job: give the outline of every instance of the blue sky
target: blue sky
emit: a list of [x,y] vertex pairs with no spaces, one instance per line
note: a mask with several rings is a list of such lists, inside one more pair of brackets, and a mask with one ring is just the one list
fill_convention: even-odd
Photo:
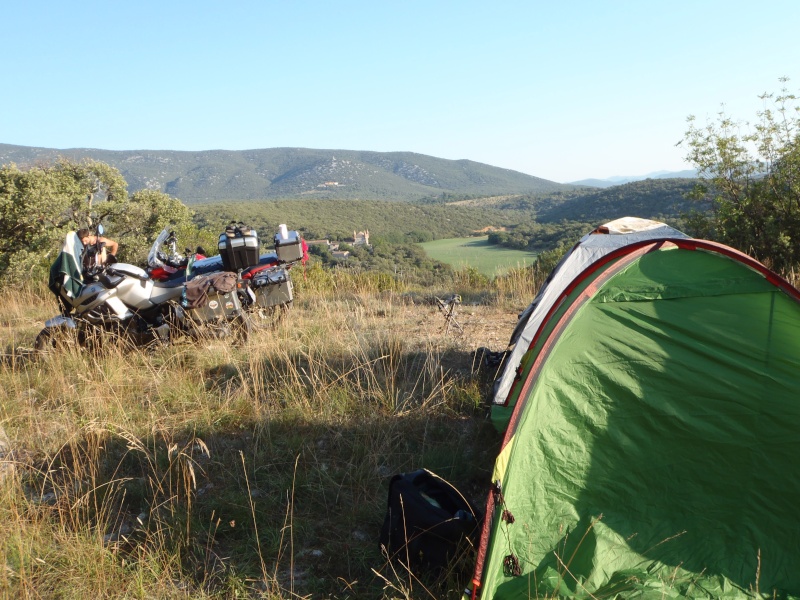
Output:
[[450,159],[469,159],[561,182],[689,168],[675,144],[682,139],[689,114],[704,122],[721,110],[749,122],[763,105],[758,95],[781,90],[780,77],[789,77],[789,90],[800,91],[799,1],[795,0],[712,0],[416,1],[227,1],[139,0],[135,2],[28,0],[4,7],[0,50],[4,59],[3,89],[0,95],[0,143],[61,148],[194,150],[290,147],[384,151],[409,151]]

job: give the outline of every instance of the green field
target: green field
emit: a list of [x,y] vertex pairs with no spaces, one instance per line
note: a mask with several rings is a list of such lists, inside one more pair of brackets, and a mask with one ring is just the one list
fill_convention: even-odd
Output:
[[510,249],[488,243],[488,236],[480,237],[455,238],[438,240],[420,244],[428,255],[432,258],[451,265],[455,269],[460,269],[469,266],[490,277],[498,275],[511,268],[529,265],[535,260],[537,254],[530,252]]

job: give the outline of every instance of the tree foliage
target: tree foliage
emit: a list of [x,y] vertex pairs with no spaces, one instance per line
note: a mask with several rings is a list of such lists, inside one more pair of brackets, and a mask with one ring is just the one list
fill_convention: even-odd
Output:
[[178,200],[162,192],[153,190],[140,190],[130,196],[125,211],[113,218],[114,231],[125,246],[125,260],[137,264],[145,262],[150,247],[158,233],[166,227],[170,227],[174,229],[180,242],[191,245],[200,244],[207,245],[212,241],[210,237],[201,235],[192,221],[193,211]]
[[373,240],[380,238],[391,243],[414,243],[444,238],[468,236],[489,225],[504,225],[518,222],[518,213],[489,208],[454,205],[427,205],[371,200],[293,200],[289,201],[257,201],[196,205],[197,223],[219,232],[232,218],[243,221],[256,228],[262,236],[273,235],[280,223],[285,223],[289,228],[298,230],[308,239],[328,239],[340,241],[352,238],[354,231],[368,230]]
[[542,223],[532,222],[521,224],[506,231],[490,232],[488,239],[490,243],[497,244],[510,248],[541,252],[551,250],[565,244],[571,244],[575,242],[586,233],[596,227],[597,223],[574,221],[564,221],[557,223]]
[[787,78],[780,81],[784,86],[778,94],[761,94],[764,108],[757,112],[757,120],[753,123],[736,121],[722,110],[714,120],[701,127],[692,115],[688,119],[689,125],[682,142],[688,150],[687,159],[694,164],[704,182],[696,191],[695,197],[713,199],[713,213],[706,224],[696,223],[720,241],[747,252],[778,270],[784,270],[800,263],[800,132],[800,108],[797,97],[785,88]]
[[0,273],[3,283],[17,282],[26,277],[42,277],[58,252],[67,232],[103,223],[107,235],[120,243],[119,259],[141,262],[154,238],[163,227],[172,223],[188,232],[193,229],[190,210],[177,200],[162,193],[144,190],[129,197],[125,180],[117,169],[104,163],[93,161],[76,162],[60,159],[52,165],[42,165],[23,170],[12,164],[0,167]]
[[[622,217],[631,216],[653,219],[673,224],[679,220],[681,216],[692,208],[692,203],[687,197],[697,183],[697,179],[675,178],[667,179],[649,179],[627,183],[602,189],[591,189],[578,194],[572,192],[571,197],[561,194],[565,201],[542,207],[537,214],[537,219],[542,222],[557,222],[565,220],[588,222],[596,225]],[[701,211],[709,209],[708,203],[694,206]]]
[[346,269],[351,272],[374,272],[399,278],[408,283],[430,285],[452,279],[453,269],[448,265],[430,258],[420,246],[413,244],[395,244],[379,240],[370,246],[341,244],[338,250],[346,250],[351,254],[345,259],[336,258],[326,248],[316,245],[311,246],[310,251],[325,267]]

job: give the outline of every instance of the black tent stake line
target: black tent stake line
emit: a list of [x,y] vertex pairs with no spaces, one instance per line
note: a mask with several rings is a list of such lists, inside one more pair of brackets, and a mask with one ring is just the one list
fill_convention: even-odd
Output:
[[455,318],[455,310],[457,305],[461,303],[461,298],[459,294],[454,294],[445,300],[441,300],[437,296],[436,301],[438,306],[445,317],[446,323],[444,329],[444,333],[447,334],[451,325],[458,329],[461,334],[463,334],[464,330]]

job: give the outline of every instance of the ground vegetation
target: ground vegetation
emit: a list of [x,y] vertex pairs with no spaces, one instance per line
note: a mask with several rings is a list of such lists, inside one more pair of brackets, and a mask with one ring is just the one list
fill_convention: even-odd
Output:
[[[1,292],[0,315],[5,343],[0,378],[7,396],[0,409],[0,422],[7,441],[0,464],[0,593],[3,597],[280,598],[456,598],[476,557],[474,548],[464,547],[445,573],[430,574],[390,562],[378,543],[391,475],[425,467],[450,480],[479,506],[483,504],[499,439],[485,418],[484,396],[493,372],[483,361],[482,347],[502,348],[517,317],[544,275],[530,269],[493,280],[456,276],[444,286],[415,286],[374,273],[326,269],[312,263],[302,276],[297,272],[295,306],[279,321],[260,324],[245,345],[212,340],[146,350],[109,345],[97,353],[70,347],[41,356],[31,351],[32,342],[44,319],[56,311],[56,300],[41,286]],[[435,299],[455,296],[461,298],[449,321]]]

